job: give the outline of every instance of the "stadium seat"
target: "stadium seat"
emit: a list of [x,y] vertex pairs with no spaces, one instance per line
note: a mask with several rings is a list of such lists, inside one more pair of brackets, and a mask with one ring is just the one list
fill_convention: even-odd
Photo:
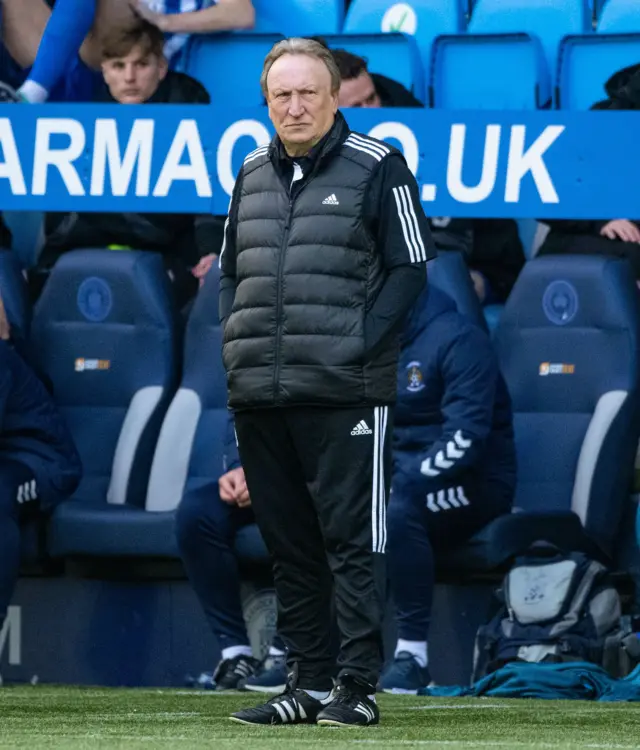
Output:
[[154,528],[138,523],[134,511],[144,504],[151,461],[163,416],[176,386],[178,365],[176,317],[170,285],[161,256],[146,252],[116,252],[104,250],[80,250],[63,255],[54,268],[34,311],[31,339],[44,370],[52,381],[58,404],[65,415],[82,460],[84,477],[75,496],[55,509],[50,528],[50,551],[53,556],[97,556],[115,554],[129,545],[131,536],[142,550],[153,542]]
[[9,323],[13,332],[23,338],[28,338],[31,320],[31,306],[26,282],[19,264],[11,250],[0,249],[0,297],[3,302]]
[[514,513],[495,520],[464,548],[451,556],[448,566],[484,569],[496,567],[540,537],[565,548],[582,549],[605,560],[612,553],[622,514],[628,499],[640,429],[640,307],[634,274],[628,262],[604,257],[541,257],[526,265],[509,298],[494,339],[512,399],[518,463],[518,482]]
[[288,36],[308,36],[320,34],[331,34],[338,33],[341,29],[344,16],[344,0],[276,0],[253,0],[256,16],[255,31],[261,33],[276,33]]
[[432,107],[452,110],[475,109],[499,109],[526,110],[546,107],[550,104],[552,96],[551,80],[540,41],[525,34],[468,34],[453,36],[441,36],[434,42],[430,89],[430,102]]
[[539,39],[542,45],[551,78],[555,77],[559,44],[565,35],[586,33],[592,30],[592,12],[586,0],[519,0],[515,2],[506,3],[502,0],[477,0],[468,29],[472,34],[526,34]]
[[599,33],[586,36],[571,36],[563,40],[561,47],[558,80],[557,103],[558,108],[572,110],[587,110],[595,103],[606,98],[605,84],[612,75],[622,69],[640,62],[640,33],[616,34]]
[[409,2],[398,2],[394,0],[352,0],[346,17],[343,32],[348,33],[362,33],[399,32],[414,36],[421,55],[426,79],[428,81],[431,64],[432,41],[440,34],[456,34],[464,31],[466,22],[463,3],[458,0],[409,0]]
[[277,34],[230,33],[211,35],[193,35],[188,44],[184,69],[189,74],[201,82],[210,94],[213,104],[228,106],[260,106],[264,103],[259,81],[263,66],[264,59],[274,44],[284,38]]
[[420,54],[414,39],[406,34],[391,34],[356,34],[326,35],[322,37],[331,48],[343,48],[367,60],[370,72],[384,75],[402,84],[420,100],[425,102],[425,79]]
[[427,271],[428,283],[432,284],[452,298],[456,304],[458,311],[471,319],[486,330],[486,324],[478,298],[472,283],[466,263],[462,253],[452,250],[450,251],[440,251],[437,257],[428,262]]
[[640,4],[635,0],[608,0],[603,6],[600,14],[597,29],[597,33],[608,33],[606,34],[619,33],[625,34],[632,33],[640,33]]
[[[222,329],[218,322],[218,299],[219,269],[214,265],[197,297],[188,321],[185,340],[183,377],[179,388],[166,414],[156,448],[149,481],[146,503],[146,514],[155,516],[158,524],[163,523],[171,530],[171,542],[164,552],[167,557],[177,554],[173,533],[175,510],[185,495],[210,486],[214,502],[218,492],[217,481],[223,469],[223,454],[228,424],[226,379],[221,357]],[[240,559],[267,564],[269,558],[256,526],[241,530],[235,541]]]

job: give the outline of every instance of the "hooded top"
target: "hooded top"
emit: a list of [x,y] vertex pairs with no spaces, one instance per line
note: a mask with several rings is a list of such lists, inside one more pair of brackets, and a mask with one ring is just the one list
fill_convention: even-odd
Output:
[[420,296],[409,317],[404,332],[398,371],[398,397],[395,417],[393,447],[394,454],[393,491],[427,493],[454,487],[463,487],[467,498],[491,496],[496,503],[511,504],[515,490],[516,462],[510,398],[488,335],[473,322],[457,312],[455,304],[444,292],[430,285]]

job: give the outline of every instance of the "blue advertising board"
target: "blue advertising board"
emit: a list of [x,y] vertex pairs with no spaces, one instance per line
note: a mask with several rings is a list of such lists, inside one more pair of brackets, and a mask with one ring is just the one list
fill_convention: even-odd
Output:
[[[244,157],[257,146],[268,142],[274,133],[265,108],[240,109],[211,106],[137,105],[47,105],[37,106],[0,105],[0,210],[226,213],[234,179]],[[433,110],[383,109],[345,111],[350,126],[400,147],[418,181],[425,211],[433,216],[540,218],[640,218],[640,150],[636,142],[640,115],[634,112],[454,112]]]

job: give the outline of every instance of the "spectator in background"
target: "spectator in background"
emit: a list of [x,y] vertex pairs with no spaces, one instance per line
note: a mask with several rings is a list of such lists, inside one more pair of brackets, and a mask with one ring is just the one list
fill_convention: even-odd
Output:
[[414,692],[430,683],[427,642],[434,585],[434,559],[460,545],[493,519],[511,511],[516,481],[516,462],[510,398],[488,335],[457,311],[452,299],[432,285],[420,297],[408,319],[402,336],[398,378],[398,397],[394,426],[392,492],[387,513],[388,535],[388,570],[399,630],[394,661],[382,672],[381,689],[390,692]]
[[365,59],[343,49],[332,49],[332,53],[340,72],[342,81],[339,93],[338,103],[341,108],[418,107],[423,107],[422,103],[407,89],[400,83],[379,73],[369,73]]
[[[507,298],[524,263],[525,259],[516,224],[513,220],[475,220],[447,217],[430,217],[430,222],[433,238],[438,251],[456,250],[464,255],[477,294],[481,304],[503,303]],[[370,73],[365,59],[343,49],[331,49],[333,56],[339,69],[342,81],[339,93],[339,104],[340,108],[423,107],[422,103],[401,84],[379,73]],[[322,38],[314,38],[327,46]]]
[[[605,255],[626,258],[633,267],[636,277],[640,283],[640,217],[639,219],[591,220],[542,220],[551,229],[540,249],[538,255],[557,254],[572,254]],[[640,65],[634,65],[618,71],[605,84],[607,98],[592,105],[592,110],[640,110]]]
[[210,681],[205,674],[200,677],[196,686],[211,686],[218,690],[244,689],[265,692],[279,693],[284,690],[287,677],[284,648],[278,639],[273,643],[265,660],[261,663],[253,657],[243,616],[240,594],[240,579],[236,557],[233,548],[235,536],[239,529],[255,522],[248,491],[235,440],[233,420],[230,416],[228,425],[224,472],[219,479],[217,488],[209,484],[185,495],[177,511],[176,528],[179,549],[188,577],[201,604],[212,631],[222,649],[222,658]]
[[13,339],[2,302],[0,300],[0,540],[0,629],[4,620],[18,577],[20,559],[21,527],[25,522],[47,513],[76,490],[81,478],[81,463],[66,425],[43,381],[27,362],[24,342]]
[[31,70],[19,93],[27,101],[37,103],[48,100],[69,101],[90,101],[100,80],[101,50],[100,40],[114,29],[130,25],[137,13],[161,28],[166,35],[165,55],[173,66],[190,34],[248,28],[253,27],[255,15],[251,0],[192,0],[188,3],[177,3],[170,0],[57,0],[52,11],[43,0],[1,0],[3,14],[2,41],[9,54],[20,67]]
[[[223,223],[208,215],[199,216],[182,214],[134,214],[74,213],[48,216],[46,222],[47,238],[36,267],[30,275],[32,287],[36,296],[61,253],[75,248],[116,246],[120,249],[130,248],[162,252],[173,280],[179,303],[185,303],[194,295],[216,256],[211,250],[222,245]],[[102,68],[104,83],[97,95],[97,101],[126,104],[207,104],[210,96],[201,84],[187,75],[169,70],[163,51],[164,40],[161,30],[145,21],[140,20],[132,26],[115,30],[103,40]]]

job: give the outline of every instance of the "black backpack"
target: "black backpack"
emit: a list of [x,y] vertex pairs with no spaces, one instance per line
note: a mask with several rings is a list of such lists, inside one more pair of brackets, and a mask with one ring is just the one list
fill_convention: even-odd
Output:
[[473,677],[474,682],[510,662],[551,662],[586,661],[595,663],[619,673],[619,652],[624,638],[630,634],[630,627],[621,628],[621,606],[619,594],[611,583],[608,571],[602,564],[579,552],[566,554],[551,545],[537,543],[523,556],[516,558],[512,568],[506,575],[498,595],[501,600],[499,610],[487,624],[479,628],[476,638]]

